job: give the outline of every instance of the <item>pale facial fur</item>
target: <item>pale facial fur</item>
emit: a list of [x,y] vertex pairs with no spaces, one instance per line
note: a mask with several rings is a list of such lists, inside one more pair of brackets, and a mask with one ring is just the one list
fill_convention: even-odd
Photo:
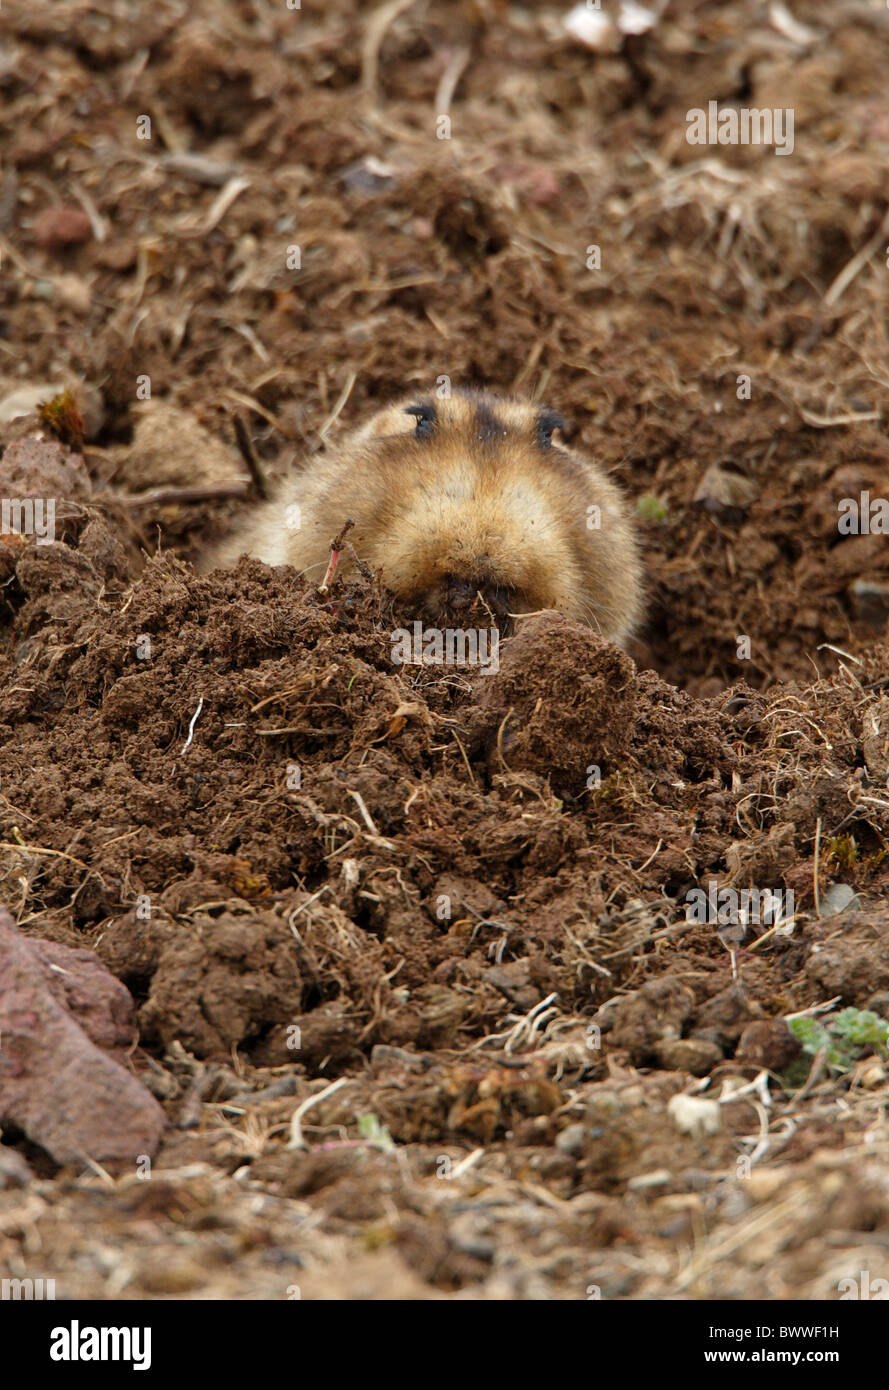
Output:
[[[641,566],[624,496],[595,463],[551,438],[564,424],[554,412],[530,403],[477,392],[459,392],[446,399],[408,398],[377,413],[362,429],[285,481],[275,498],[261,505],[205,564],[232,564],[245,552],[272,565],[288,563],[320,583],[330,556],[330,542],[349,517],[357,523],[349,537],[359,557],[381,573],[383,583],[422,618],[444,625],[489,611],[498,624],[510,626],[516,615],[554,608],[620,643],[632,633],[642,610]],[[352,563],[343,553],[341,569]]]

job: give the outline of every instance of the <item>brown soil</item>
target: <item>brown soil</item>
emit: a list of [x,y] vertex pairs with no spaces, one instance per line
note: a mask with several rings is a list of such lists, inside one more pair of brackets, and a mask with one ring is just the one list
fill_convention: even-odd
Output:
[[[561,7],[421,0],[387,19],[350,0],[283,5],[133,0],[126,17],[104,0],[6,5],[0,88],[4,152],[0,200],[0,496],[58,498],[55,544],[0,535],[0,898],[26,935],[95,951],[135,997],[141,1042],[129,1062],[171,1120],[151,1178],[60,1169],[10,1131],[37,1176],[0,1194],[0,1273],[55,1277],[59,1298],[343,1298],[825,1298],[862,1269],[886,1278],[889,1079],[874,1057],[839,1076],[816,1065],[802,1094],[780,1083],[795,1054],[783,1017],[833,1001],[889,1014],[889,628],[889,543],[885,534],[839,535],[838,503],[889,489],[886,400],[889,13],[854,3],[794,5],[812,40],[795,44],[750,0],[670,4],[654,31],[596,55],[561,31]],[[328,595],[256,562],[196,578],[197,548],[232,528],[254,493],[233,422],[241,417],[269,480],[398,392],[442,377],[550,399],[637,501],[651,593],[650,618],[630,657],[553,614],[525,623],[493,675],[392,666],[390,597],[375,582],[335,583]],[[707,882],[795,892],[794,928],[731,952],[713,927],[686,921],[686,893]],[[711,101],[795,108],[795,153],[686,144],[685,111]],[[56,440],[2,403],[16,391],[71,386],[82,416]],[[683,1131],[671,1099],[722,1097],[718,1132]],[[456,76],[450,141],[434,138],[446,76]],[[822,915],[833,883],[859,894],[842,916]],[[729,1098],[765,1068],[772,1086]]]

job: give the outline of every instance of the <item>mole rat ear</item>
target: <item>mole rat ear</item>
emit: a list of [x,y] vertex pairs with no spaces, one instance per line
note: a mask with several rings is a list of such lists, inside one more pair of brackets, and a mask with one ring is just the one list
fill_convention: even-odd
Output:
[[415,435],[422,439],[429,438],[433,433],[437,420],[437,412],[435,404],[430,402],[422,402],[406,408],[404,413],[416,417],[417,421]]
[[556,411],[545,407],[538,412],[537,423],[537,437],[540,447],[547,448],[551,447],[553,431],[566,431],[567,423],[562,415]]

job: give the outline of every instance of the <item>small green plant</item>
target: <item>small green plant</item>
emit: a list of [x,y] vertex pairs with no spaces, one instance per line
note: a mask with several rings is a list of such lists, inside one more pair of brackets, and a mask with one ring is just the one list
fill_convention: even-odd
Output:
[[832,1026],[837,1035],[847,1040],[849,1044],[862,1050],[868,1046],[885,1055],[889,1049],[889,1022],[874,1012],[851,1007],[841,1011],[834,1019]]
[[870,1048],[885,1058],[889,1053],[889,1021],[870,1011],[849,1007],[823,1021],[807,1016],[787,1020],[790,1030],[800,1043],[805,1054],[814,1057],[825,1048],[825,1060],[831,1068],[839,1072],[847,1072],[866,1049]]
[[662,522],[667,520],[668,512],[666,504],[659,498],[651,494],[646,494],[639,497],[636,504],[638,514],[643,521],[651,521]]
[[393,1151],[396,1147],[387,1128],[381,1124],[377,1116],[372,1112],[366,1112],[358,1117],[357,1122],[358,1133],[363,1140],[384,1152]]

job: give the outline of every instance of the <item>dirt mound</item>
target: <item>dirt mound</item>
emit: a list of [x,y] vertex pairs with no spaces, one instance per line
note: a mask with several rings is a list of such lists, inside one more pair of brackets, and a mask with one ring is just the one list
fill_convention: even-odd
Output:
[[[3,1136],[37,1171],[20,1212],[22,1169],[0,1168],[0,1264],[27,1273],[39,1207],[43,1259],[66,1297],[363,1297],[374,1287],[401,1297],[836,1297],[839,1279],[878,1267],[887,1223],[884,1055],[871,1041],[845,1070],[799,1033],[847,1005],[889,1019],[889,628],[889,546],[871,511],[885,492],[886,222],[885,13],[799,2],[790,29],[780,7],[669,5],[653,29],[598,53],[572,40],[558,8],[433,2],[368,14],[355,4],[264,7],[136,1],[124,15],[68,0],[8,15],[9,55],[0,59],[5,175],[0,181],[0,496],[17,510],[0,535],[0,896],[23,937],[93,954],[132,995],[140,1041],[126,1063],[168,1116],[152,1182],[58,1168],[16,1128]],[[318,589],[255,562],[198,577],[190,564],[279,475],[404,389],[453,382],[548,398],[630,493],[645,548],[650,615],[629,655],[551,613],[522,620],[491,671],[392,663],[392,631],[410,619],[372,579]],[[687,143],[686,108],[714,101],[794,108],[796,151]],[[719,904],[780,894],[783,916],[719,920]],[[71,388],[73,402],[45,410],[48,382]]]

